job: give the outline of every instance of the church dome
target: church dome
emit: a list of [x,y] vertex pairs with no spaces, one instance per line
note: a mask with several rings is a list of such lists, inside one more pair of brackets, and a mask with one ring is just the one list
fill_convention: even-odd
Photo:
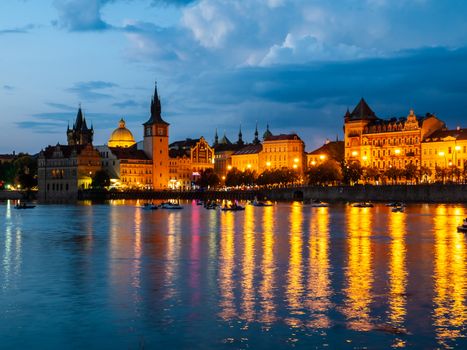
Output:
[[124,148],[133,146],[136,143],[132,134],[125,126],[125,122],[122,117],[119,123],[119,127],[113,131],[110,138],[108,142],[108,146],[111,147],[124,147]]

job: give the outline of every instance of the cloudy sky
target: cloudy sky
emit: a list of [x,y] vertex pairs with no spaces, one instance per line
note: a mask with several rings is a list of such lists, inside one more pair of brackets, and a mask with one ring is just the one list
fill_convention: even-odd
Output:
[[241,123],[244,137],[251,141],[256,121],[262,133],[268,122],[273,133],[299,132],[310,151],[328,138],[341,137],[343,116],[347,107],[352,108],[363,95],[379,117],[405,116],[412,107],[417,114],[435,113],[451,127],[467,125],[467,1],[462,0],[184,0],[1,0],[0,5],[0,153],[15,151],[36,152],[48,144],[65,143],[67,122],[73,122],[79,103],[95,129],[95,144],[104,144],[122,116],[138,140],[142,138],[142,123],[148,119],[150,98],[157,79],[165,119],[171,124],[171,140],[203,136],[212,141],[215,129],[235,140]]

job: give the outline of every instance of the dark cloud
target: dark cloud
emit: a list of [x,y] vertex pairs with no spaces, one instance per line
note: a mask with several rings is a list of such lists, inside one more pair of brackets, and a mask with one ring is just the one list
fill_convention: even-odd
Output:
[[3,89],[9,91],[11,91],[15,89],[16,88],[10,85],[3,85]]
[[29,33],[31,29],[35,28],[36,27],[34,24],[30,24],[25,26],[20,27],[3,29],[0,29],[0,35],[13,34],[22,34]]
[[63,133],[66,126],[64,123],[55,122],[39,121],[35,121],[26,121],[16,122],[17,126],[22,129],[29,129],[36,133],[47,133],[54,134]]
[[[467,108],[467,47],[454,50],[443,48],[424,48],[399,53],[393,57],[342,62],[313,63],[298,65],[279,65],[268,67],[249,67],[215,71],[179,82],[178,96],[170,96],[165,108],[167,115],[174,119],[173,125],[186,125],[187,133],[196,130],[208,135],[217,127],[221,130],[225,128],[230,135],[236,135],[240,122],[251,135],[255,122],[259,122],[262,128],[268,123],[277,132],[298,131],[310,146],[322,141],[323,135],[333,138],[342,132],[343,116],[347,107],[352,108],[364,96],[379,117],[406,116],[412,107],[417,114],[435,113],[451,127],[461,124],[465,119],[464,112]],[[197,106],[197,110],[190,107]]]
[[103,99],[112,98],[112,95],[101,91],[119,86],[116,84],[111,82],[99,81],[89,81],[87,82],[79,82],[75,83],[73,87],[66,89],[66,91],[76,94],[78,97],[84,101],[93,101]]

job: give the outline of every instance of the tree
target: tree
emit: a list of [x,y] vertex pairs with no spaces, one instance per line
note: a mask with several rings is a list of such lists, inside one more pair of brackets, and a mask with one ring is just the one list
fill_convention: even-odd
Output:
[[22,189],[32,189],[32,188],[37,186],[38,182],[37,181],[37,177],[33,175],[29,174],[24,174],[24,173],[18,175],[17,180]]
[[210,168],[209,168],[202,171],[199,178],[196,182],[196,183],[199,187],[204,188],[214,187],[220,184],[220,180],[218,176],[214,171],[214,169]]
[[431,177],[432,173],[431,169],[430,168],[425,166],[421,166],[419,171],[419,175],[422,182],[428,182],[430,177]]
[[230,187],[240,186],[242,182],[242,172],[236,168],[232,168],[226,175],[225,184]]
[[339,165],[336,161],[332,160],[327,160],[319,165],[310,169],[307,173],[308,181],[309,184],[321,184],[323,185],[328,184],[334,184],[342,180],[342,171]]
[[343,180],[345,184],[351,184],[359,182],[357,181],[361,178],[363,171],[362,173],[362,168],[360,162],[353,162],[349,164],[344,161],[341,165],[342,170]]
[[443,167],[436,166],[435,169],[435,177],[436,181],[444,183],[447,175],[447,169]]
[[380,171],[378,168],[374,167],[366,167],[362,169],[363,175],[362,175],[366,182],[370,182],[371,180],[374,182],[378,181],[380,177]]
[[405,177],[406,181],[407,182],[415,178],[417,182],[419,181],[418,174],[418,169],[416,165],[412,163],[408,163],[405,167],[405,168],[403,172],[403,176]]
[[388,179],[392,180],[392,184],[394,184],[396,183],[398,178],[402,175],[403,171],[402,170],[395,167],[389,167],[384,173],[384,177],[385,175]]
[[97,189],[102,189],[107,187],[110,186],[110,178],[108,174],[105,170],[97,170],[92,180],[92,188]]

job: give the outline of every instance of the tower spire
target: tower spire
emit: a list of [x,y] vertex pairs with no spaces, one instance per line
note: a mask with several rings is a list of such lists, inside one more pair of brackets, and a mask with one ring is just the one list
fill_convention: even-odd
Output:
[[253,143],[255,144],[259,144],[260,143],[258,129],[258,122],[256,122],[255,132],[254,135],[254,139]]
[[242,134],[241,125],[240,123],[238,138],[237,144],[239,145],[243,145],[244,143],[243,139],[242,138]]
[[215,131],[214,146],[218,145],[218,132],[216,127]]
[[161,102],[158,93],[157,86],[157,82],[156,80],[154,90],[154,94],[151,99],[150,112],[150,119],[143,125],[151,125],[157,123],[161,124],[170,125],[162,119],[161,114]]

